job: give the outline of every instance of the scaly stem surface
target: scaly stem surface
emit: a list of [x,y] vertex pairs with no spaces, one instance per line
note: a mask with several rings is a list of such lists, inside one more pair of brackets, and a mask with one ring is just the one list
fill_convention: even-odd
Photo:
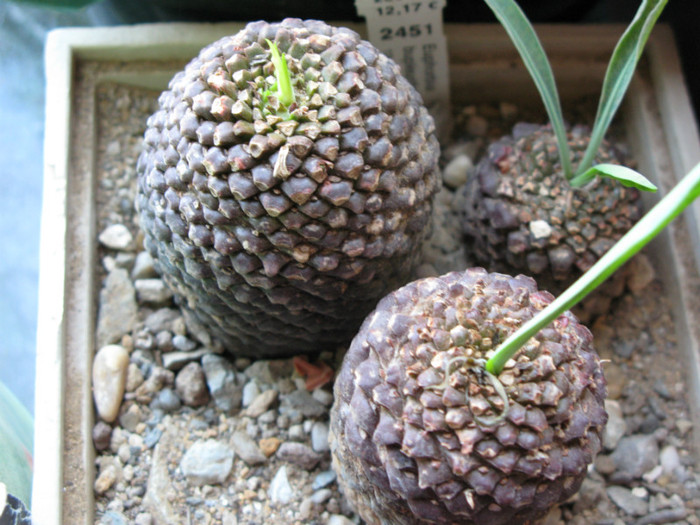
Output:
[[618,268],[638,252],[650,241],[671,221],[678,215],[700,195],[700,164],[698,164],[659,202],[641,219],[594,265],[572,285],[551,303],[507,338],[485,365],[486,370],[495,375],[499,374],[508,360],[532,337],[567,310],[573,307],[598,286]]

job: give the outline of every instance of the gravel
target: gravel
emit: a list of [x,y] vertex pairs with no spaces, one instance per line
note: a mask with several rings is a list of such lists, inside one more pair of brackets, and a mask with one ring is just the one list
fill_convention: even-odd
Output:
[[[328,383],[308,392],[291,359],[252,362],[247,359],[229,359],[201,325],[180,313],[153,270],[153,262],[144,251],[132,203],[135,192],[135,166],[146,116],[154,110],[157,93],[105,83],[98,91],[100,179],[97,184],[100,288],[95,348],[118,345],[127,357],[114,380],[99,379],[93,384],[96,400],[110,399],[111,410],[99,409],[92,435],[97,452],[94,486],[96,524],[222,523],[226,525],[274,523],[299,524],[359,525],[360,521],[339,492],[330,463],[327,440],[331,387]],[[628,290],[605,313],[590,320],[609,384],[608,410],[611,416],[603,448],[577,496],[550,512],[543,525],[610,525],[666,523],[700,525],[700,475],[691,447],[692,423],[668,298],[648,257],[635,257],[624,277]],[[435,275],[469,266],[454,214],[460,205],[457,191],[489,137],[499,136],[528,114],[511,104],[465,107],[455,117],[456,140],[443,149],[446,183],[437,198],[434,233],[426,246],[418,275]],[[337,370],[343,351],[322,353],[316,360]],[[104,367],[98,352],[93,366]]]

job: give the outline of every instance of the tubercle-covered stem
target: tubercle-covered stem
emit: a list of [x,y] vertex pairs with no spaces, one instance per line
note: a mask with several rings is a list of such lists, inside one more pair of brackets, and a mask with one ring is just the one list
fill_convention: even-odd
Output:
[[638,252],[700,195],[700,164],[698,164],[660,201],[641,219],[593,266],[573,284],[551,303],[507,338],[499,347],[495,354],[486,362],[485,369],[496,376],[500,373],[508,360],[532,337],[566,311],[578,303],[610,276],[616,270]]

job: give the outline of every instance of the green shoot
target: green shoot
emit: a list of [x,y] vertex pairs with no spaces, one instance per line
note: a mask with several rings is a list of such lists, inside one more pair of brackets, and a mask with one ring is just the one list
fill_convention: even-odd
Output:
[[[571,180],[587,172],[592,165],[594,158],[631,81],[633,74],[650,33],[668,0],[643,0],[633,20],[616,45],[606,72],[597,114],[592,128],[591,139],[583,158],[576,170],[572,168],[563,116],[553,73],[545,52],[530,22],[514,0],[484,0],[491,9],[512,40],[533,80],[540,94],[557,140],[561,165],[565,177]],[[607,175],[606,170],[598,170],[597,175]],[[640,186],[643,190],[648,185],[652,185],[646,181]]]
[[273,64],[275,69],[275,73],[278,99],[285,108],[289,108],[295,101],[295,96],[291,81],[291,77],[288,68],[285,54],[280,52],[276,45],[268,39],[266,39],[271,51]]
[[700,195],[700,164],[698,164],[660,201],[621,238],[603,257],[572,285],[551,303],[507,338],[499,347],[496,352],[487,362],[485,367],[488,372],[497,375],[501,372],[506,362],[532,337],[567,310],[578,303],[648,243],[667,225]]
[[638,172],[630,168],[620,165],[603,163],[593,166],[584,172],[577,175],[570,181],[571,187],[577,187],[585,185],[597,176],[611,178],[616,180],[627,187],[633,187],[645,191],[656,192],[658,188],[642,175]]
[[539,92],[557,140],[561,165],[566,178],[570,179],[573,175],[573,171],[562,110],[553,72],[543,47],[535,31],[526,16],[514,0],[485,0],[515,45]]
[[577,174],[587,170],[592,164],[602,141],[631,81],[642,52],[655,23],[666,5],[667,0],[643,0],[634,18],[621,37],[614,50],[604,79],[601,96],[588,147],[578,168]]

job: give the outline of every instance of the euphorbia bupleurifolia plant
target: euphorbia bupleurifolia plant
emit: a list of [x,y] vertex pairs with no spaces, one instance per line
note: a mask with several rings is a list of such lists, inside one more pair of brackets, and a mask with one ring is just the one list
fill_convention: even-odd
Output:
[[629,161],[621,157],[621,149],[603,139],[629,85],[648,37],[667,0],[643,0],[634,18],[618,42],[611,57],[604,80],[596,116],[591,130],[579,125],[567,131],[551,66],[533,27],[514,0],[485,0],[505,29],[516,47],[539,92],[549,119],[549,125],[517,124],[511,134],[492,144],[465,187],[464,232],[472,242],[474,257],[490,269],[527,273],[559,291],[587,269],[629,229],[642,213],[638,190],[654,191],[655,187],[641,175],[625,166]]

